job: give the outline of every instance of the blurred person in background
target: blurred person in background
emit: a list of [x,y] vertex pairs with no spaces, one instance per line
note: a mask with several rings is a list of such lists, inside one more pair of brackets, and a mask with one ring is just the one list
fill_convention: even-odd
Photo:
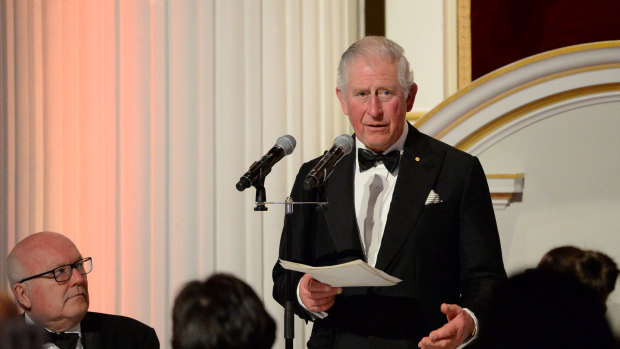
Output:
[[235,277],[227,274],[215,274],[205,281],[191,281],[180,291],[175,300],[173,310],[173,329],[172,348],[177,349],[267,349],[271,348],[275,340],[276,326],[275,321],[267,312],[262,302],[249,285]]
[[606,310],[606,303],[609,295],[614,291],[619,272],[618,267],[611,257],[601,252],[592,250],[585,250],[572,246],[561,246],[551,250],[544,255],[538,265],[537,269],[551,270],[575,277],[577,280],[591,288],[595,291],[602,307]]
[[500,349],[579,349],[586,348],[607,349],[618,348],[596,292],[572,276],[554,270],[540,269],[531,269],[512,276],[496,289],[485,313],[487,326],[479,334],[477,348]]
[[46,338],[44,330],[34,325],[26,324],[20,316],[17,307],[11,298],[0,291],[0,349],[40,349],[44,343]]

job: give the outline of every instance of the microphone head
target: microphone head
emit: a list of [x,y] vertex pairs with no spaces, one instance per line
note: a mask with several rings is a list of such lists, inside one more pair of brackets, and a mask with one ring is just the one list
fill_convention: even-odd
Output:
[[239,181],[236,185],[236,188],[238,191],[242,191],[248,188],[252,185],[251,181],[246,177],[241,177]]
[[353,137],[347,134],[346,133],[335,138],[334,143],[334,145],[342,149],[343,150],[345,155],[350,153],[353,148],[354,144],[354,142]]
[[276,142],[276,146],[284,150],[285,155],[290,155],[293,151],[296,146],[296,141],[294,137],[290,135],[286,135],[279,137]]

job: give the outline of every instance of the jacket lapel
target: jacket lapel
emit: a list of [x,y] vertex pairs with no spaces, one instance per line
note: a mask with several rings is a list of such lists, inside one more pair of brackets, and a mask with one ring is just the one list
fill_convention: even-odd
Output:
[[348,154],[337,164],[328,181],[327,191],[328,208],[326,215],[329,231],[336,246],[336,250],[345,251],[353,249],[358,249],[361,255],[362,248],[357,231],[355,228],[355,212],[353,200],[354,191],[353,187],[355,158],[356,150],[355,148]]
[[87,314],[81,323],[82,342],[84,349],[103,349],[102,342],[101,334],[99,331],[98,326],[93,324],[90,318],[89,313]]
[[434,185],[445,156],[445,152],[434,152],[421,133],[409,124],[409,131],[400,163],[399,172],[392,199],[376,265],[377,269],[386,270],[410,234],[424,206],[427,196]]

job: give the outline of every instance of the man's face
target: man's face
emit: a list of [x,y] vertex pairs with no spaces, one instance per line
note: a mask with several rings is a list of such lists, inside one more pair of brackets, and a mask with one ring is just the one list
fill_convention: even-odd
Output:
[[411,110],[418,87],[414,84],[409,91],[409,95],[406,99],[404,92],[398,80],[396,64],[386,60],[360,58],[352,62],[349,67],[346,91],[336,90],[344,113],[349,116],[349,120],[355,131],[356,137],[369,149],[377,153],[383,152],[396,142],[402,133],[405,123],[406,113]]
[[[59,283],[54,279],[52,273],[23,282],[24,301],[20,300],[29,310],[28,314],[36,323],[55,331],[63,331],[71,328],[81,321],[87,312],[89,304],[88,285],[86,276],[73,269],[70,280]],[[38,274],[66,264],[73,264],[83,258],[75,246],[71,241],[52,237],[39,239],[41,245],[30,249],[29,257],[21,263],[25,273],[25,277]]]

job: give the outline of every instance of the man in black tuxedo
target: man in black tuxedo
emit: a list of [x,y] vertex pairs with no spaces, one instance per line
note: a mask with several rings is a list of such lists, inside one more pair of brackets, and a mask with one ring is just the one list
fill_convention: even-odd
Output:
[[59,348],[83,349],[106,348],[159,348],[159,342],[153,329],[136,320],[120,316],[88,312],[89,300],[87,275],[92,269],[92,261],[90,257],[84,258],[72,241],[60,234],[51,232],[41,232],[29,236],[19,242],[12,250],[7,258],[8,277],[14,294],[20,306],[24,311],[24,318],[27,323],[33,323],[47,329],[49,341]]
[[[412,109],[417,89],[402,47],[383,37],[366,37],[353,44],[343,55],[339,66],[337,96],[354,130],[357,150],[342,158],[323,188],[304,190],[302,182],[319,159],[304,163],[298,174],[290,196],[297,202],[329,201],[327,210],[318,210],[312,205],[296,205],[290,221],[291,260],[315,266],[325,266],[361,259],[403,281],[393,287],[331,287],[300,273],[293,273],[293,293],[297,287],[295,313],[304,319],[315,321],[308,348],[456,348],[467,344],[475,337],[480,317],[480,330],[485,330],[480,306],[497,282],[506,278],[502,260],[499,238],[487,182],[478,159],[421,133],[405,121],[406,113]],[[273,269],[274,298],[283,305],[285,299],[285,271],[277,262]],[[284,253],[284,239],[280,247],[280,258]]]

